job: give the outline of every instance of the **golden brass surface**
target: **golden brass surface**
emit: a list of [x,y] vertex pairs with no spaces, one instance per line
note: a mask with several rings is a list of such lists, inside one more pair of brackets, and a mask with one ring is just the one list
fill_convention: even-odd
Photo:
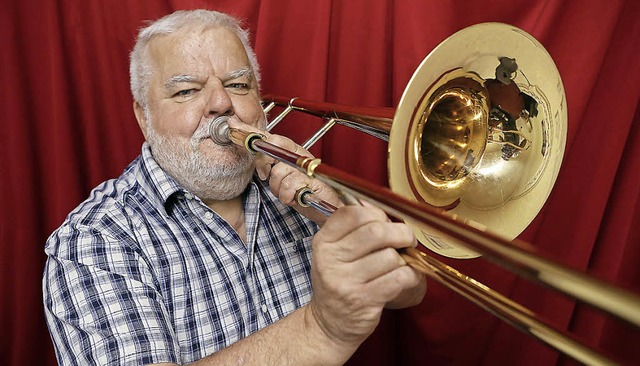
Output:
[[[520,234],[536,216],[550,193],[560,168],[564,151],[567,127],[567,112],[564,90],[559,73],[553,61],[542,45],[530,35],[515,27],[499,23],[483,23],[463,29],[445,40],[425,58],[410,80],[398,105],[389,137],[389,176],[391,189],[400,195],[446,209],[448,214],[477,228],[485,229],[510,240]],[[479,255],[457,241],[416,227],[415,232],[420,242],[435,253],[454,258],[473,258]],[[536,101],[535,111],[522,110],[520,114],[512,117],[512,126],[495,118],[496,112],[486,119],[485,102],[490,109],[513,114],[520,106],[513,106],[514,95],[509,93],[511,89],[519,90]],[[504,85],[496,80],[496,70],[503,59],[514,60],[518,68],[510,77],[512,85]],[[485,89],[489,83],[494,94],[490,95]],[[447,111],[445,103],[453,109]]]

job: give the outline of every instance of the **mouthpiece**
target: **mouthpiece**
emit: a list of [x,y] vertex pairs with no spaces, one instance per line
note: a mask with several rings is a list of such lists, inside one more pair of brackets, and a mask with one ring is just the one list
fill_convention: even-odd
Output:
[[229,137],[229,133],[228,116],[219,116],[212,121],[209,127],[209,133],[211,138],[216,144],[221,145],[228,145],[232,143],[231,139]]

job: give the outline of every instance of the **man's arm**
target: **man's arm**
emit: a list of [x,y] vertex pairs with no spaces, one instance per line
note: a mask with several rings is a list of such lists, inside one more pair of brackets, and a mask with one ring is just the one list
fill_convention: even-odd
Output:
[[[315,320],[308,305],[298,309],[286,317],[214,354],[190,364],[194,366],[219,365],[343,365],[355,351],[356,346],[334,342],[325,335]],[[173,364],[157,364],[161,365],[175,365]]]

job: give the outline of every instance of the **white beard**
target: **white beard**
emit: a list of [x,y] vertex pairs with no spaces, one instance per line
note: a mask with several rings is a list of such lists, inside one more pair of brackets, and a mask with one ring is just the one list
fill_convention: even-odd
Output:
[[203,124],[195,131],[188,144],[179,139],[159,135],[152,125],[151,121],[147,118],[147,140],[155,160],[162,168],[187,190],[204,200],[227,200],[239,196],[245,189],[252,177],[254,169],[254,156],[242,148],[235,145],[225,146],[216,146],[215,150],[204,152],[200,149],[200,145],[209,138],[208,124]]

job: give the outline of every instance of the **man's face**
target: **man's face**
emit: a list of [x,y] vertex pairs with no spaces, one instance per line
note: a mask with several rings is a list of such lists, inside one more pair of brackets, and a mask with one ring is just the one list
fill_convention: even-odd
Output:
[[242,128],[248,125],[259,128],[264,128],[264,114],[259,101],[258,91],[247,56],[240,41],[234,33],[224,28],[203,29],[199,28],[188,28],[174,34],[159,37],[151,41],[149,45],[152,73],[147,96],[148,112],[146,116],[136,106],[136,115],[155,158],[164,169],[186,188],[204,199],[216,200],[233,198],[243,191],[253,171],[253,161],[251,155],[238,146],[220,147],[208,137],[208,124],[214,118],[221,115],[230,115],[229,126]]

